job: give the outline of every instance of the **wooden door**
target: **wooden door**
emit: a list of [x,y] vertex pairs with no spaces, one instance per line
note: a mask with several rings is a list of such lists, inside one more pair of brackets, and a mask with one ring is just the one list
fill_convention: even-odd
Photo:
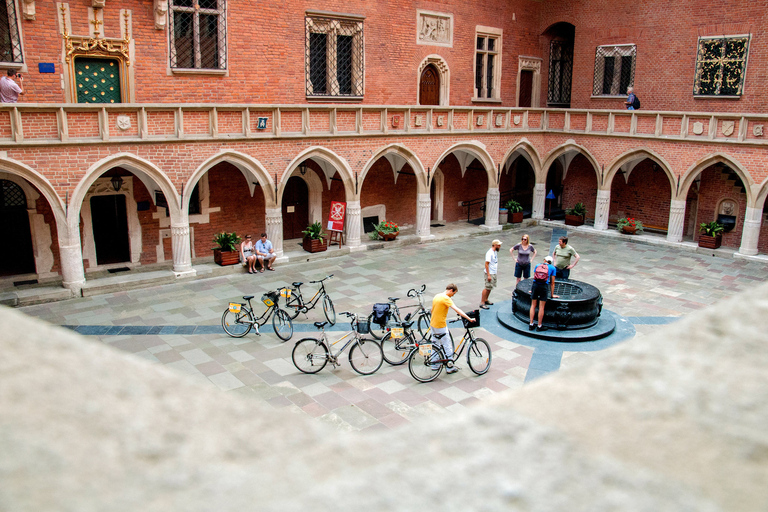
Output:
[[119,61],[113,59],[78,57],[75,60],[75,79],[77,91],[77,102],[82,103],[121,103],[121,97]]
[[532,105],[533,74],[533,70],[521,70],[520,77],[519,100],[518,107],[531,107]]
[[286,240],[304,237],[302,231],[306,229],[309,224],[309,210],[308,206],[309,192],[306,182],[301,178],[295,176],[288,179],[283,195],[282,207],[283,229],[283,239]]
[[430,64],[424,70],[421,75],[420,82],[420,94],[419,96],[421,105],[440,105],[440,79],[439,74],[435,66]]
[[126,204],[126,196],[121,194],[115,195],[95,196],[90,199],[94,242],[98,265],[126,262],[130,261],[130,251]]

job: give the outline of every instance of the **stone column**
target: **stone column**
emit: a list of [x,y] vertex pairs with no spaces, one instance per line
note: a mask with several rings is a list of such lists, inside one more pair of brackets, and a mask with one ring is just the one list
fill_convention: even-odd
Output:
[[73,240],[65,240],[59,239],[59,249],[61,268],[61,272],[63,280],[63,286],[73,291],[76,295],[80,295],[80,292],[85,282],[84,270],[81,245],[79,237]]
[[499,224],[499,215],[500,193],[498,188],[489,188],[487,194],[486,201],[485,222],[482,228],[491,231],[499,231],[503,228]]
[[346,242],[349,247],[361,247],[361,233],[362,229],[361,218],[361,207],[359,201],[347,201],[346,220]]
[[545,212],[546,190],[546,183],[536,183],[534,189],[534,197],[533,201],[532,216],[533,219],[544,219]]
[[193,276],[197,273],[192,267],[191,258],[190,228],[188,222],[171,225],[171,239],[172,247],[173,269],[176,277],[184,277]]
[[763,209],[748,207],[746,209],[739,254],[748,255],[754,255],[758,254],[758,243],[760,232]]
[[272,243],[276,255],[278,259],[283,257],[283,233],[282,210],[281,208],[266,208],[265,213],[266,231],[268,240]]
[[683,241],[684,223],[686,204],[686,200],[672,200],[670,204],[670,209],[668,227],[667,241],[678,243]]
[[598,190],[597,193],[594,228],[597,230],[608,230],[610,199],[610,190]]
[[426,239],[433,238],[430,233],[431,211],[431,202],[430,193],[425,194],[418,194],[417,198],[416,235],[423,240]]

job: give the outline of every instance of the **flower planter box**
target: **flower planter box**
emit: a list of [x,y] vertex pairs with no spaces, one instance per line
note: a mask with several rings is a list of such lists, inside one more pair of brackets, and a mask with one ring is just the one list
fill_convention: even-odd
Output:
[[379,236],[385,241],[392,241],[396,239],[399,233],[399,232],[400,231],[388,234],[381,233],[383,232],[378,232]]
[[223,251],[220,249],[214,249],[214,262],[222,266],[234,265],[240,263],[240,256],[238,251]]
[[514,223],[522,223],[523,221],[524,214],[521,210],[520,212],[516,212],[511,214],[511,222]]
[[721,247],[722,235],[719,235],[715,237],[710,236],[701,234],[699,238],[698,245],[700,247],[710,249],[716,249]]
[[584,216],[574,215],[570,215],[566,214],[565,217],[565,225],[575,226],[579,226],[584,224]]
[[326,251],[327,249],[327,239],[312,239],[305,237],[302,244],[305,251],[312,253]]

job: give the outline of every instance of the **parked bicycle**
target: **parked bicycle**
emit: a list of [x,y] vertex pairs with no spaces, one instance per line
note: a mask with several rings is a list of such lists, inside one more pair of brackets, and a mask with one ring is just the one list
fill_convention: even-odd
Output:
[[450,323],[462,320],[465,329],[465,333],[455,350],[452,357],[447,358],[441,346],[423,342],[419,342],[417,347],[411,350],[409,357],[409,371],[414,378],[421,382],[429,382],[437,378],[444,367],[453,367],[460,358],[465,347],[468,349],[467,358],[467,364],[474,373],[478,375],[485,374],[490,368],[492,356],[490,346],[487,341],[474,335],[473,329],[479,326],[479,313],[474,311],[467,314],[471,318],[475,318],[476,322],[471,323],[459,317],[449,322]]
[[292,316],[290,317],[294,319],[301,313],[306,314],[309,310],[313,309],[322,298],[322,307],[326,318],[331,325],[334,325],[336,321],[336,315],[333,303],[324,286],[324,281],[333,277],[333,273],[320,280],[316,281],[310,281],[310,284],[314,284],[319,283],[319,287],[315,294],[309,301],[305,301],[300,288],[305,283],[299,282],[292,283],[293,289],[285,288],[281,290],[281,295],[286,298],[286,308]]
[[[349,316],[352,329],[330,344],[325,328],[328,322],[314,322],[315,327],[322,330],[321,338],[304,338],[298,341],[292,350],[292,360],[297,369],[304,373],[311,374],[319,372],[329,362],[335,367],[339,367],[339,356],[350,345],[349,358],[350,365],[358,374],[369,375],[374,373],[382,366],[383,356],[381,345],[376,340],[360,338],[360,334],[366,334],[365,324],[361,324],[358,316],[348,312],[341,312],[340,315]],[[333,354],[330,348],[346,339],[348,339],[338,352]]]
[[[411,320],[412,314],[409,313],[401,324],[391,324],[389,331],[383,338],[381,342],[384,360],[391,365],[396,366],[406,362],[411,351],[418,346],[418,340],[424,339],[424,336],[419,335],[412,327],[415,322]],[[425,336],[431,332],[428,324]]]
[[[403,322],[400,316],[400,309],[397,304],[398,298],[388,297],[389,313],[389,318],[383,323],[377,323],[375,320],[375,314],[371,313],[368,318],[372,338],[381,340],[389,332],[390,324],[398,324]],[[427,285],[423,285],[420,289],[413,288],[406,293],[409,298],[418,298],[419,306],[407,306],[403,307],[416,307],[417,309],[411,315],[415,322],[422,339],[426,336],[430,326],[431,314],[431,310],[425,309],[423,295]]]
[[260,335],[260,327],[266,324],[271,316],[274,332],[281,340],[286,341],[292,337],[293,331],[292,321],[287,312],[279,308],[279,291],[266,292],[261,298],[261,301],[267,308],[257,319],[251,301],[255,296],[243,296],[244,303],[230,302],[222,316],[221,323],[224,330],[229,336],[239,338],[245,336],[252,328],[256,328],[256,334]]

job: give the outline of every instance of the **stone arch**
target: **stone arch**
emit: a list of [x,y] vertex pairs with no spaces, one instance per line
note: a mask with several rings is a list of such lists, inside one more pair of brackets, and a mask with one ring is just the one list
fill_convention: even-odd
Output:
[[[586,147],[575,143],[571,138],[563,144],[553,149],[546,158],[540,169],[540,174],[537,175],[537,183],[545,183],[549,169],[554,162],[559,158],[563,157],[568,159],[565,163],[570,164],[570,160],[577,155],[568,155],[572,153],[582,154],[592,165],[595,172],[597,183],[600,183],[601,177],[597,160]],[[563,180],[567,171],[567,165],[564,165],[565,170]]]
[[172,224],[185,218],[181,211],[177,192],[174,185],[163,171],[149,161],[129,153],[119,153],[105,158],[93,164],[87,171],[74,190],[71,202],[71,207],[67,213],[67,223],[71,233],[79,235],[79,227],[81,207],[91,185],[105,172],[114,167],[121,167],[128,170],[139,178],[150,191],[159,186],[166,199],[168,206]]
[[359,188],[362,189],[362,186],[372,166],[382,157],[387,158],[395,173],[395,180],[396,182],[397,172],[406,164],[410,165],[417,177],[417,193],[429,193],[426,171],[421,161],[416,154],[403,145],[397,143],[393,143],[377,151],[368,161],[365,165],[359,177]]
[[[498,185],[495,164],[485,145],[478,141],[470,141],[456,144],[448,148],[439,156],[432,168],[437,169],[445,157],[452,153],[456,153],[456,156],[462,167],[462,176],[464,171],[474,158],[478,159],[486,170],[489,187]],[[467,155],[466,157],[460,157],[461,153]],[[470,155],[472,159],[467,159]]]
[[[359,200],[359,190],[356,194],[354,175],[349,164],[345,159],[329,149],[317,146],[306,149],[300,153],[291,161],[283,175],[278,186],[277,195],[277,206],[282,206],[282,198],[287,181],[292,176],[294,171],[304,160],[313,159],[319,163],[325,175],[328,188],[330,189],[331,179],[335,173],[338,172],[343,182],[347,201]],[[330,174],[330,170],[323,163],[331,164],[335,172]]]
[[768,198],[768,178],[762,182],[759,186],[758,191],[756,195],[755,202],[755,207],[759,209],[764,207],[765,202]]
[[698,175],[707,168],[715,164],[720,163],[727,165],[730,168],[739,176],[745,186],[747,198],[747,205],[751,206],[755,204],[755,198],[753,188],[754,183],[751,179],[750,174],[744,166],[734,158],[722,153],[715,153],[707,156],[694,163],[683,175],[677,188],[677,195],[675,199],[685,200],[688,194],[689,189]]
[[[53,186],[48,179],[27,165],[12,159],[4,158],[0,158],[0,170],[23,180],[35,187],[47,200],[53,212],[56,221],[58,233],[60,237],[65,236],[67,232],[66,213],[66,206],[56,192]],[[27,192],[26,186],[21,187]]]
[[619,156],[609,165],[608,170],[603,178],[603,183],[599,188],[603,190],[611,190],[612,181],[620,170],[624,170],[626,178],[637,164],[646,159],[650,159],[662,169],[668,177],[670,186],[670,198],[674,200],[676,189],[676,180],[671,170],[670,164],[662,157],[654,151],[647,149],[638,149],[628,151]]
[[447,62],[440,56],[436,54],[431,54],[424,58],[417,69],[416,78],[416,89],[417,93],[416,104],[419,105],[420,101],[419,95],[421,74],[428,65],[433,65],[438,71],[440,78],[440,97],[439,106],[448,106],[450,103],[450,71]]
[[199,180],[211,169],[219,163],[226,162],[235,166],[244,175],[252,197],[254,193],[255,185],[252,179],[256,179],[264,194],[265,203],[267,208],[274,207],[277,203],[272,192],[274,188],[274,182],[262,164],[256,159],[246,154],[235,151],[222,151],[203,162],[188,179],[183,194],[181,208],[183,213],[188,211],[192,193]]
[[517,155],[521,156],[526,159],[533,169],[536,176],[540,175],[541,169],[541,158],[534,146],[525,138],[523,138],[513,147],[506,152],[502,160],[502,164],[504,167],[508,167]]

